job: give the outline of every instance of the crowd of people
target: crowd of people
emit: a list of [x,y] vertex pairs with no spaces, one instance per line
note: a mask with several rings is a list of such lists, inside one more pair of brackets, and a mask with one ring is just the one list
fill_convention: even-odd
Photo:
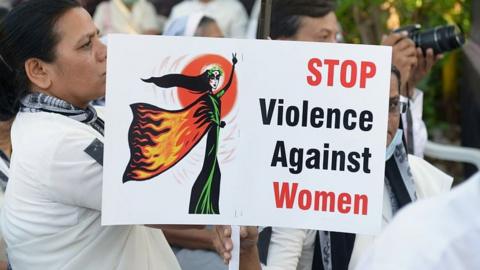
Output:
[[[0,251],[0,269],[181,269],[209,270],[227,269],[226,263],[231,259],[232,242],[230,226],[188,226],[160,225],[100,226],[103,165],[87,148],[103,149],[104,131],[103,108],[91,104],[100,104],[105,92],[107,48],[101,36],[111,33],[145,34],[226,38],[255,38],[260,2],[256,1],[250,16],[239,0],[183,0],[173,7],[168,18],[158,15],[153,4],[146,0],[110,0],[99,3],[92,17],[84,7],[88,1],[60,0],[39,0],[17,1],[0,0],[0,203],[2,207],[0,221],[3,247]],[[480,174],[450,193],[453,179],[422,159],[428,132],[422,119],[422,93],[416,86],[441,56],[429,49],[424,52],[404,33],[386,33],[381,45],[392,46],[392,63],[389,96],[388,128],[385,163],[382,234],[377,237],[336,232],[272,227],[241,227],[240,269],[296,270],[399,269],[479,269],[480,261],[474,252],[480,247],[480,217],[475,208],[480,198]],[[269,39],[335,43],[341,40],[341,23],[335,15],[336,0],[273,0]]]

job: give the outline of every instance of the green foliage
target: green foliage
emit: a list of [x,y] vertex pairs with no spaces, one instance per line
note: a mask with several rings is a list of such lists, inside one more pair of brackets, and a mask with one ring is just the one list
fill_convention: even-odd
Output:
[[[390,33],[392,25],[401,26],[413,24],[421,24],[424,29],[447,24],[456,24],[468,35],[471,25],[471,0],[404,0],[400,1],[392,0],[338,0],[337,17],[343,28],[343,35],[347,43],[379,44],[383,35]],[[429,130],[436,129],[447,129],[450,120],[459,118],[446,115],[453,110],[444,110],[445,106],[458,107],[458,100],[449,100],[447,105],[444,101],[442,79],[442,71],[446,62],[445,59],[435,65],[430,75],[419,84],[419,88],[425,90],[424,101],[424,118]],[[444,57],[449,58],[449,52]],[[456,66],[460,68],[461,64]]]

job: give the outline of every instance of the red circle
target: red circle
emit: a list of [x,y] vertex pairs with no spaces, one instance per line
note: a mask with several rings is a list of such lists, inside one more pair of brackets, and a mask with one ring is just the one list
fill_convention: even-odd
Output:
[[[218,65],[223,71],[223,83],[218,87],[217,91],[221,90],[227,84],[232,68],[232,64],[230,61],[219,55],[211,54],[206,54],[198,57],[191,61],[182,71],[182,75],[193,76],[197,76],[203,73],[206,67],[212,65]],[[225,117],[232,109],[236,102],[237,90],[237,78],[234,72],[232,82],[229,88],[226,92],[224,96],[221,97],[221,118]],[[182,106],[186,107],[199,98],[202,95],[194,93],[184,88],[178,87],[177,93]]]

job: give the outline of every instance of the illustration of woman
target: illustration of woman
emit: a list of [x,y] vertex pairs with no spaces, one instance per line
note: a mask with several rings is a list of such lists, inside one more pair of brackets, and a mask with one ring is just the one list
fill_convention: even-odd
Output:
[[170,74],[159,77],[153,77],[142,81],[152,83],[162,88],[179,87],[201,95],[196,101],[181,110],[165,110],[149,104],[137,103],[131,105],[134,117],[129,132],[129,139],[131,158],[123,177],[123,182],[132,181],[142,181],[150,179],[162,173],[172,167],[188,154],[205,134],[207,138],[205,154],[202,168],[192,187],[189,208],[189,214],[219,214],[219,200],[221,173],[217,157],[220,129],[225,126],[225,122],[221,121],[221,98],[231,86],[237,61],[236,54],[232,54],[232,69],[227,83],[223,89],[217,91],[223,71],[219,66],[213,66],[198,76],[188,76],[181,74]]

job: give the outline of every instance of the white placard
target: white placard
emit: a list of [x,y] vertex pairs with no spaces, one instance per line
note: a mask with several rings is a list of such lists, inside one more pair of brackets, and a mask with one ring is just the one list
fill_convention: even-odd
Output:
[[[107,108],[102,220],[102,224],[218,224],[278,226],[373,234],[380,230],[382,206],[391,55],[391,47],[359,45],[296,42],[150,36],[110,35],[108,43]],[[238,60],[232,73],[232,55]]]

